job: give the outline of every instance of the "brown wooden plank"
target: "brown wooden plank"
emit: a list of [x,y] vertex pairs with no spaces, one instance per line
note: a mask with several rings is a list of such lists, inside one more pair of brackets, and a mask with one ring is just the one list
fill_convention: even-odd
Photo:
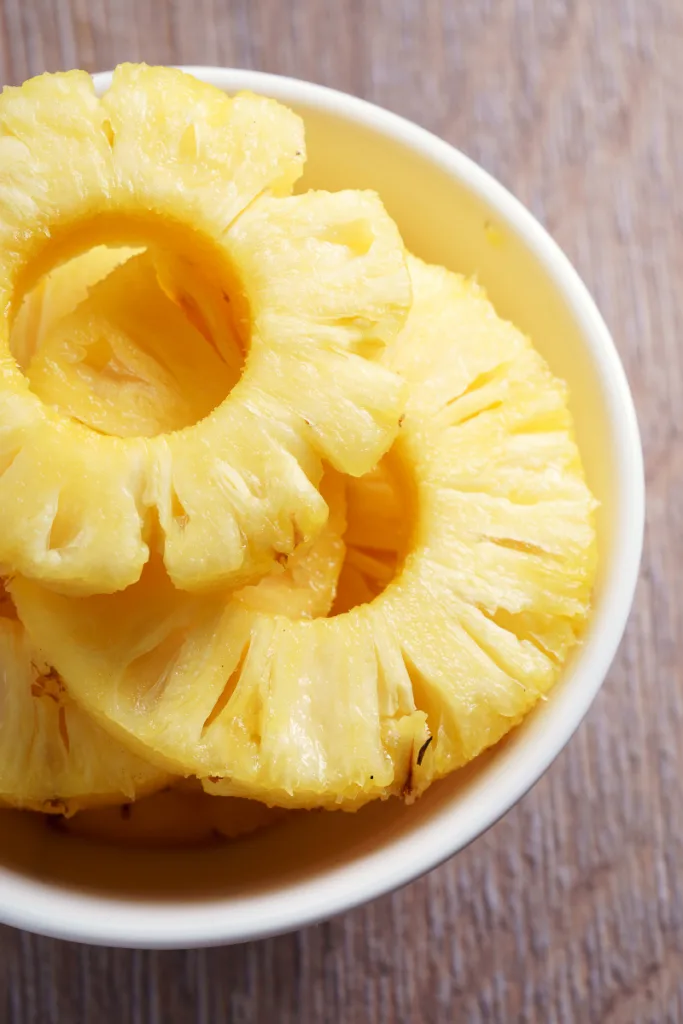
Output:
[[505,182],[549,227],[592,288],[614,333],[634,386],[648,464],[649,526],[642,582],[628,635],[608,683],[579,734],[534,791],[496,827],[458,858],[398,894],[303,933],[233,949],[161,954],[89,949],[0,930],[0,1020],[9,1024],[188,1022],[468,1022],[663,1022],[683,1020],[683,616],[680,595],[683,564],[683,97],[680,85],[683,15],[679,0],[177,0],[5,0],[0,7],[0,79],[12,84],[43,70],[77,66],[103,70],[124,59],[245,66],[302,77],[357,93],[414,119],[461,147]]

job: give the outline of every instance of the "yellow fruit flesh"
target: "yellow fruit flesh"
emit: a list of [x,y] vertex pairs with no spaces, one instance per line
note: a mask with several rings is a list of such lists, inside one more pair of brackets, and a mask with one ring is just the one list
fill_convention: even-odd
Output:
[[[70,816],[80,808],[122,803],[167,785],[169,775],[132,754],[98,726],[70,700],[57,673],[34,650],[4,588],[0,584],[0,707],[0,803]],[[31,365],[43,359],[56,382],[76,375],[70,354],[97,341],[120,351],[133,367],[152,351],[162,364],[171,360],[198,359],[202,373],[215,352],[194,329],[161,290],[150,255],[135,255],[88,292],[88,287],[99,280],[104,266],[118,262],[96,250],[72,262],[70,275],[55,274],[41,291],[42,329]],[[121,815],[118,808],[77,814],[67,828],[78,834],[136,843],[185,843],[235,837],[271,823],[275,813],[240,800],[203,798],[198,792],[164,793]],[[345,502],[341,478],[329,470],[320,490],[333,509],[321,536],[308,548],[300,548],[283,568],[242,593],[245,604],[254,608],[287,608],[292,615],[326,614],[331,605],[344,552]],[[140,414],[137,394],[124,374],[112,374],[108,381],[109,408],[95,409],[102,429],[121,435]],[[174,407],[159,380],[163,372],[157,362],[153,363],[146,412],[151,427],[163,421]],[[59,395],[66,416],[81,413],[93,382],[87,379],[80,390],[66,386]],[[196,371],[190,366],[182,376],[183,395],[200,402],[205,400]],[[69,308],[69,301],[80,303],[75,310]]]
[[233,372],[172,300],[160,289],[152,254],[135,255],[92,288],[89,297],[47,329],[41,345],[25,371],[33,392],[60,412],[104,434],[121,437],[154,436],[160,433],[175,431],[204,419],[223,399],[238,380],[239,364]]
[[90,288],[105,278],[118,266],[141,250],[123,247],[111,248],[104,245],[99,245],[59,266],[39,280],[33,289],[26,295],[11,327],[10,348],[21,370],[25,372],[35,354],[40,348],[45,337],[62,318],[73,311],[87,296]]
[[263,197],[244,213],[229,232],[230,251],[248,285],[251,321],[245,326],[255,347],[259,383],[309,429],[316,450],[338,470],[357,476],[372,469],[394,440],[407,395],[404,382],[377,361],[404,324],[412,296],[399,234],[374,193],[345,191],[337,193],[314,192],[282,200]]
[[235,840],[276,824],[285,812],[275,808],[269,808],[255,801],[230,798],[214,798],[203,793],[198,782],[194,786],[174,787],[132,804],[86,810],[63,822],[62,827],[68,833],[82,838],[127,846],[158,847],[181,847]]
[[328,467],[321,482],[320,491],[330,510],[327,521],[317,539],[306,546],[300,546],[281,568],[275,570],[255,584],[241,589],[234,596],[242,606],[255,612],[285,615],[290,618],[305,619],[328,615],[335,601],[338,582],[346,554],[344,537],[346,528],[346,491],[343,477]]
[[59,677],[32,645],[7,596],[0,585],[0,804],[71,816],[79,808],[132,800],[165,786],[170,776],[130,752],[90,719],[69,697]]
[[[280,200],[264,197],[253,204],[226,234],[226,244],[240,270],[251,318],[248,324],[236,314],[236,322],[250,348],[244,375],[226,403],[202,424],[202,447],[186,432],[158,441],[156,475],[150,487],[165,537],[164,561],[176,586],[198,590],[202,582],[244,583],[245,566],[257,577],[319,532],[327,511],[312,483],[320,480],[322,456],[343,471],[360,472],[374,464],[395,437],[405,396],[403,381],[360,353],[366,340],[374,352],[381,350],[405,317],[411,295],[399,235],[376,198],[366,193],[311,194]],[[365,253],[351,251],[339,233],[346,223],[363,223],[371,240]],[[344,267],[355,282],[350,319],[346,293],[339,290],[338,281]],[[181,526],[173,516],[172,500],[185,511]],[[225,570],[232,556],[237,558],[230,573]],[[318,292],[311,291],[310,280],[317,281]],[[225,513],[228,494],[232,515]]]
[[[294,620],[213,597],[195,598],[175,592],[151,566],[140,583],[125,594],[73,602],[18,578],[11,587],[22,613],[79,700],[126,741],[180,773],[203,775],[207,792],[256,797],[272,805],[355,807],[368,800],[397,793],[411,799],[435,779],[467,762],[513,727],[551,687],[588,614],[595,567],[594,502],[584,482],[564,390],[526,339],[496,316],[481,289],[454,274],[410,260],[415,302],[407,325],[384,359],[412,384],[402,431],[386,464],[356,485],[349,503],[350,551],[356,574],[347,585],[343,569],[338,602],[352,611],[329,618]],[[381,494],[379,522],[366,524],[363,512],[373,498]],[[395,466],[410,486],[395,486],[390,477]]]
[[[78,72],[37,78],[0,98],[0,305],[14,308],[42,273],[93,243],[138,245],[189,255],[193,273],[233,301],[232,319],[242,332],[241,351],[249,350],[244,376],[223,402],[199,423],[153,437],[107,437],[63,415],[32,392],[10,352],[5,321],[0,332],[0,572],[20,572],[69,593],[118,591],[139,578],[158,524],[166,567],[178,587],[199,590],[254,582],[319,531],[328,511],[318,492],[323,457],[352,474],[367,470],[392,443],[403,402],[403,385],[392,372],[364,357],[379,354],[405,319],[411,294],[399,235],[377,199],[365,193],[316,194],[280,200],[300,174],[304,158],[301,120],[272,101],[243,94],[233,99],[174,70],[121,66],[102,100],[96,99],[89,76]],[[219,313],[203,294],[196,297],[195,327],[206,337]],[[39,390],[47,386],[39,352],[35,378]],[[63,386],[48,392],[51,402],[62,403]],[[329,380],[327,401],[316,391]]]

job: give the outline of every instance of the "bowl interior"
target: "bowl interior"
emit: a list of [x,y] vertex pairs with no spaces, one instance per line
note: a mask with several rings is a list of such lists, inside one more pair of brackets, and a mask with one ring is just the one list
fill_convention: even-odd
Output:
[[244,939],[281,930],[336,912],[410,879],[464,845],[501,814],[534,782],[570,735],[600,685],[622,631],[638,563],[642,514],[639,504],[640,449],[627,386],[601,320],[565,259],[520,205],[468,161],[433,138],[366,105],[312,87],[247,72],[208,72],[207,76],[228,89],[247,87],[279,97],[299,109],[306,119],[309,159],[302,187],[368,187],[378,190],[401,229],[408,247],[422,257],[479,277],[502,315],[513,320],[530,335],[556,372],[569,383],[578,436],[590,484],[600,501],[599,532],[601,563],[593,624],[585,643],[549,700],[493,752],[431,790],[411,809],[393,803],[365,809],[356,815],[314,813],[297,815],[268,831],[225,848],[169,852],[123,851],[64,836],[29,815],[0,813],[0,918],[38,931],[113,944],[179,946]]

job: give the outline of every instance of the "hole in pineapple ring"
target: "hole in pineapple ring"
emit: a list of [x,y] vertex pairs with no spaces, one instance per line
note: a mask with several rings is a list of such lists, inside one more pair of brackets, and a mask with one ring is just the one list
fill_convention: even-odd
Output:
[[330,616],[342,614],[356,607],[374,601],[400,573],[406,557],[411,549],[418,511],[417,489],[409,469],[399,456],[396,443],[374,470],[359,478],[346,477],[346,527],[343,537],[346,549]]
[[242,294],[224,253],[208,240],[180,224],[143,218],[106,215],[55,235],[38,249],[20,273],[10,331],[10,350],[34,393],[47,405],[99,432],[119,436],[153,436],[188,427],[204,418],[225,399],[243,373],[249,321]]

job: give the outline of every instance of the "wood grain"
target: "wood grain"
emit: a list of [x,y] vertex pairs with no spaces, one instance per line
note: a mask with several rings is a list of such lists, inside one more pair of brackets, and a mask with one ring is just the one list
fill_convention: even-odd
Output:
[[0,929],[0,1020],[5,1024],[166,1024],[394,1022],[673,1022],[683,1020],[683,616],[680,592],[683,567],[683,96],[680,86],[683,21],[682,0],[179,0],[4,0],[0,12],[0,79],[14,84],[37,72],[77,66],[102,70],[124,59],[242,66],[302,77],[356,93],[414,119],[462,148],[506,183],[545,223],[588,281],[613,331],[635,391],[647,461],[649,524],[642,579],[630,627],[608,682],[583,727],[540,784],[502,822],[455,860],[399,893],[319,927],[271,941],[212,951],[153,953],[88,949]]

